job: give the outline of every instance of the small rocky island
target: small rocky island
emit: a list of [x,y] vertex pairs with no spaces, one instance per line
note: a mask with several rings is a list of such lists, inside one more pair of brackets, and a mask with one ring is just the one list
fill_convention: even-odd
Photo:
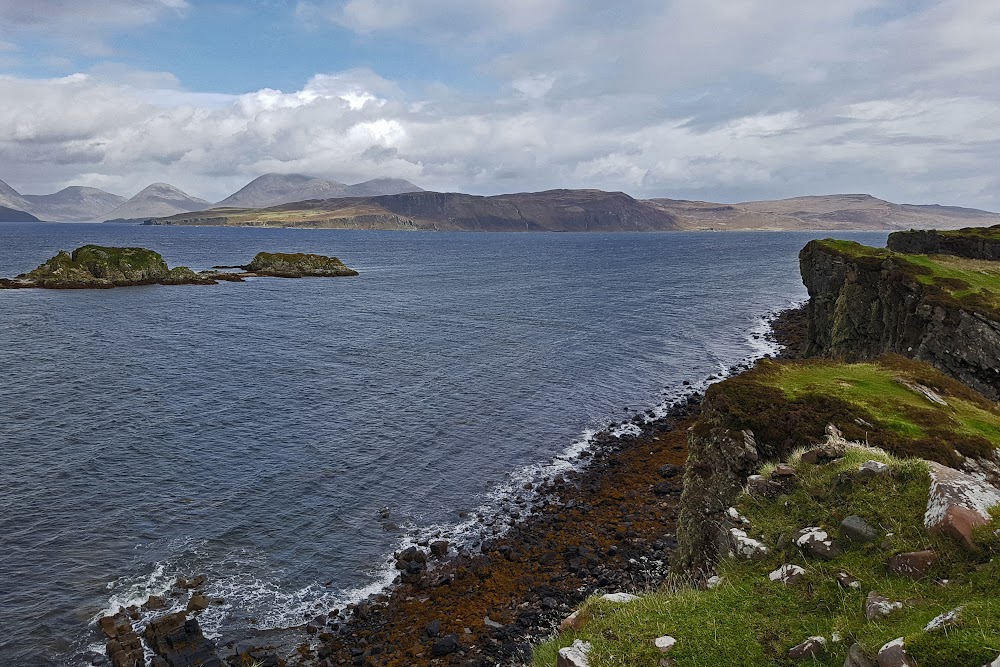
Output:
[[[307,253],[259,253],[246,266],[216,267],[210,271],[197,272],[185,266],[170,268],[159,253],[145,248],[110,247],[86,245],[71,252],[62,251],[35,269],[11,279],[0,279],[0,289],[38,288],[55,289],[106,289],[116,287],[147,285],[212,285],[220,281],[241,282],[246,278],[261,277],[277,277],[288,278],[356,276],[358,271],[348,268],[339,258]],[[221,269],[241,269],[241,272],[228,272]]]

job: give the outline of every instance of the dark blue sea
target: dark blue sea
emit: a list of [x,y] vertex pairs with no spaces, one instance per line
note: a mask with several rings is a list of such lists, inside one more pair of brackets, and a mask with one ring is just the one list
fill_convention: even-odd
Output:
[[[563,470],[593,431],[678,397],[685,379],[697,386],[707,377],[766,352],[764,316],[803,300],[796,253],[814,233],[505,234],[147,227],[87,224],[1,224],[0,276],[10,277],[85,243],[149,247],[162,253],[170,264],[196,268],[247,263],[257,251],[304,251],[338,256],[362,274],[354,279],[260,279],[214,286],[156,286],[87,291],[0,290],[0,666],[75,665],[98,638],[93,622],[101,615],[166,591],[178,576],[209,575],[208,593],[227,602],[205,612],[201,624],[213,635],[301,624],[305,614],[342,606],[383,586],[393,577],[386,558],[398,545],[432,533],[474,540],[476,514],[496,512],[525,478]],[[881,246],[884,233],[840,235]]]

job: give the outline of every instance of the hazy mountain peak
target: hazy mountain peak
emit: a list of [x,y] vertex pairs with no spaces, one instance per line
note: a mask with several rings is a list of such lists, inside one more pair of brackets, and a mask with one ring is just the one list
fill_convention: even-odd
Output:
[[218,206],[242,208],[260,208],[307,200],[386,195],[422,190],[409,182],[401,179],[387,178],[377,178],[354,185],[348,185],[339,181],[300,174],[267,173],[253,180],[234,194],[219,202]]
[[202,210],[211,206],[210,202],[187,194],[175,186],[165,183],[160,182],[149,185],[130,199],[101,217],[102,220],[125,219],[141,219]]

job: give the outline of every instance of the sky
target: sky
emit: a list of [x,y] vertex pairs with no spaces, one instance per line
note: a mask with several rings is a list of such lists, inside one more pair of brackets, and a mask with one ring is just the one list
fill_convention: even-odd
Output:
[[901,203],[939,203],[1000,210],[1000,3],[987,0],[315,0],[0,0],[0,178],[24,194],[45,194],[69,185],[88,185],[130,197],[151,182],[168,182],[195,196],[218,201],[265,172],[302,173],[353,183],[377,177],[405,178],[426,189],[484,194],[588,187],[623,191],[637,197],[665,197],[729,202],[831,193],[867,193]]

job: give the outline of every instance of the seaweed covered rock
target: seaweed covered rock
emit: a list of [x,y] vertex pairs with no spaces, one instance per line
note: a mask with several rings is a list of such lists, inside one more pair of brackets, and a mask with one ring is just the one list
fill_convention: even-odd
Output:
[[262,276],[285,277],[289,278],[358,276],[358,272],[346,266],[339,258],[307,253],[274,253],[260,252],[254,258],[244,269]]
[[12,280],[5,280],[0,286],[10,288],[36,287],[52,289],[106,289],[116,287],[158,284],[171,285],[198,284],[215,284],[214,280],[210,277],[196,273],[187,267],[176,267],[171,270],[160,254],[150,249],[127,247],[106,247],[94,245],[85,245],[71,252],[61,251],[37,268]]
[[18,276],[18,280],[29,282],[41,287],[60,289],[89,288],[109,288],[119,286],[153,284],[167,276],[169,272],[168,266],[158,252],[142,248],[117,248],[87,245],[70,252],[62,251],[32,271]]

